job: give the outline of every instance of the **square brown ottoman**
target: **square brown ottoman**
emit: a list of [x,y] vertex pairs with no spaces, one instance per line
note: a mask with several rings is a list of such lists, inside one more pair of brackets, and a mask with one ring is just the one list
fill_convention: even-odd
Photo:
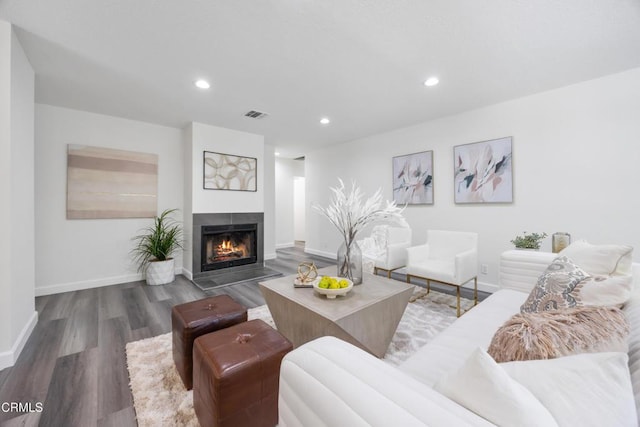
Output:
[[256,319],[196,338],[194,345],[194,374],[193,395],[194,407],[198,420],[203,427],[240,427],[249,426],[272,427],[278,423],[278,393],[280,365],[283,358],[294,347],[285,337],[261,320]]
[[239,304],[226,294],[174,306],[171,313],[172,323],[173,358],[178,372],[187,390],[192,389],[192,375],[193,361],[192,357],[193,343],[196,338],[202,335],[243,322],[247,321],[247,311],[245,307]]

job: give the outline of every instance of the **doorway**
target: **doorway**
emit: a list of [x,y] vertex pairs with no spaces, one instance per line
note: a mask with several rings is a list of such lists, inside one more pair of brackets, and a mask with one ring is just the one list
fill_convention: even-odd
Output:
[[306,207],[305,202],[305,177],[298,176],[294,176],[294,201],[293,206],[294,214],[293,212],[294,220],[294,240],[297,242],[303,242],[306,240],[305,229],[305,211]]

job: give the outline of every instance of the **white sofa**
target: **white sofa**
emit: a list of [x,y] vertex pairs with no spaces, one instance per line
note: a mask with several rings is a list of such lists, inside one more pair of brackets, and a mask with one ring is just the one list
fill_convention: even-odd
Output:
[[[458,319],[453,324],[397,368],[351,345],[332,337],[323,337],[299,347],[284,358],[281,369],[279,401],[279,427],[306,426],[426,426],[493,425],[485,419],[436,391],[433,386],[445,374],[458,370],[477,347],[487,349],[496,330],[519,310],[539,276],[557,255],[552,253],[521,251],[509,251],[501,260],[501,289]],[[633,393],[629,392],[627,403],[635,398],[635,408],[631,401],[632,417],[626,411],[624,425],[637,425],[637,415],[635,409],[640,407],[640,264],[633,264],[634,288],[631,299],[623,309],[631,325],[629,348],[629,374],[623,365],[625,376],[630,375]],[[607,425],[620,425],[619,420]]]

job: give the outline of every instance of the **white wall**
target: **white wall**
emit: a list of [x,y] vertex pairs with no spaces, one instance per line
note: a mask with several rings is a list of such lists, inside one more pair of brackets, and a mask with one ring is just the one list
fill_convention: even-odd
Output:
[[[640,229],[636,225],[640,202],[637,192],[637,172],[640,156],[640,68],[629,71],[398,130],[317,151],[306,156],[307,206],[316,201],[327,205],[330,194],[328,187],[337,185],[336,176],[348,182],[354,177],[368,196],[381,186],[385,198],[391,199],[391,162],[393,156],[434,149],[434,206],[409,206],[404,213],[414,231],[414,244],[424,243],[427,228],[477,231],[479,235],[479,263],[488,264],[489,272],[478,279],[486,285],[497,284],[500,252],[513,248],[509,241],[522,232],[569,232],[574,239],[585,238],[594,243],[617,243],[633,245],[636,249],[634,261],[640,260]],[[496,138],[513,135],[514,203],[505,205],[455,205],[453,198],[453,146]],[[340,237],[325,218],[307,209],[307,247],[309,252],[334,255]],[[550,250],[550,237],[543,244],[542,250]]]
[[[274,219],[273,190],[274,173],[273,168],[274,148],[264,144],[264,136],[240,131],[192,122],[182,131],[185,142],[184,156],[192,161],[185,166],[185,190],[185,212],[192,212],[184,230],[190,241],[193,237],[192,214],[209,213],[264,212],[264,259],[275,258],[275,248],[273,226]],[[215,152],[257,158],[257,192],[242,191],[227,191],[203,189],[203,159],[204,151]],[[187,276],[192,278],[192,250],[190,243],[184,252],[184,264]]]
[[[158,212],[171,208],[183,208],[183,156],[181,131],[177,129],[46,105],[36,104],[36,170],[35,174],[36,192],[35,216],[36,246],[36,294],[41,295],[126,282],[142,278],[131,261],[129,252],[132,247],[131,237],[152,223],[152,219],[118,219],[66,220],[66,156],[67,144],[79,144],[158,154]],[[181,267],[182,261],[180,255],[176,259],[176,265]],[[184,212],[180,211],[176,217],[181,220]]]
[[[192,189],[193,179],[193,163],[185,160],[183,174],[183,209],[184,219],[183,236],[185,240],[183,247],[183,274],[191,280],[193,277],[192,265],[193,251],[192,247],[193,225],[193,193]],[[182,130],[183,159],[191,159],[193,151],[193,139],[192,135],[193,129],[193,124],[191,123]]]
[[304,162],[291,159],[276,158],[275,163],[275,184],[276,192],[275,196],[276,212],[276,220],[275,224],[276,230],[276,248],[290,247],[294,245],[294,177],[299,176],[304,176]]
[[264,260],[276,259],[276,204],[275,199],[276,195],[275,176],[275,147],[265,144],[264,173]]
[[11,318],[15,325],[12,337],[13,343],[20,339],[23,327],[31,323],[35,324],[37,317],[34,298],[35,280],[35,272],[34,201],[35,197],[34,182],[34,72],[14,32],[12,36],[11,107],[11,137],[12,141],[11,158],[12,169],[11,220],[12,231],[11,238],[11,275],[12,291]]
[[[11,200],[11,67],[11,45],[12,41],[10,24],[4,21],[0,21],[0,200]],[[13,365],[13,356],[10,352],[12,346],[11,313],[11,300],[12,296],[11,281],[11,211],[7,209],[0,209],[0,369]]]
[[0,198],[6,202],[0,214],[0,370],[13,365],[23,348],[37,321],[34,300],[34,97],[34,72],[19,42],[8,23],[0,21],[0,88],[0,194]]
[[[264,136],[260,135],[197,123],[191,123],[192,147],[192,162],[193,166],[192,181],[192,203],[193,213],[220,213],[243,212],[264,212]],[[253,157],[257,159],[257,192],[236,191],[204,190],[203,185],[203,151],[209,151],[240,156]]]

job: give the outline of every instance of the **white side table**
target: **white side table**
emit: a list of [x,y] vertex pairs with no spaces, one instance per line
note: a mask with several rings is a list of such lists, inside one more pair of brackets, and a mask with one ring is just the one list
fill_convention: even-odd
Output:
[[506,289],[512,289],[524,292],[530,292],[536,283],[538,278],[558,255],[555,253],[532,250],[509,250],[501,253],[499,279],[501,288]]

